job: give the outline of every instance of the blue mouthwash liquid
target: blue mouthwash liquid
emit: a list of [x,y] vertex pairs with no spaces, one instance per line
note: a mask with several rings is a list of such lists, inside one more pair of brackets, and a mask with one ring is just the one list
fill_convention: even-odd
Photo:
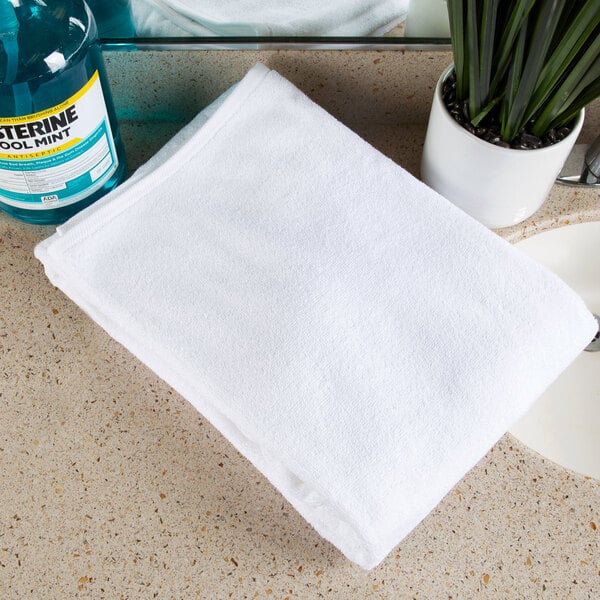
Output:
[[125,156],[98,42],[96,24],[88,6],[81,0],[0,0],[0,209],[21,220],[40,224],[61,223],[118,185],[125,175]]

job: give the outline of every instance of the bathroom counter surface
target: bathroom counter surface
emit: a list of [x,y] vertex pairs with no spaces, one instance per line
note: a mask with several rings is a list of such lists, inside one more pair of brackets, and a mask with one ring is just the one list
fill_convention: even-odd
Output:
[[[355,566],[315,532],[278,493],[199,413],[112,339],[48,281],[32,250],[35,244],[52,233],[52,228],[26,225],[0,215],[0,557],[0,598],[217,599],[413,599],[504,598],[595,599],[600,597],[600,482],[568,471],[532,452],[507,433],[381,565],[368,573]],[[600,193],[556,187],[542,209],[524,224],[498,233],[512,242],[550,227],[600,218]],[[358,133],[416,174],[425,123],[353,125]],[[181,124],[123,122],[123,134],[134,169],[175,132]]]

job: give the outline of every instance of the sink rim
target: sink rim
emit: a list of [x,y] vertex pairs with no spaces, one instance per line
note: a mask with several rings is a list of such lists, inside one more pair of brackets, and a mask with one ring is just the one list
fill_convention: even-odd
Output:
[[[524,417],[510,428],[509,433],[520,442],[543,458],[583,476],[600,480],[600,428],[593,425],[600,422],[600,354],[582,353],[570,367],[539,398]],[[600,278],[593,275],[590,283],[583,285],[589,273],[600,272],[600,220],[570,224],[531,235],[514,245],[539,262],[546,265],[579,293],[593,312],[600,315]],[[577,258],[577,252],[585,252],[585,260]],[[558,272],[564,268],[571,268],[575,273]],[[574,429],[565,435],[565,427]],[[569,267],[575,258],[575,268]],[[590,252],[589,245],[596,250]],[[589,254],[597,260],[591,261]]]

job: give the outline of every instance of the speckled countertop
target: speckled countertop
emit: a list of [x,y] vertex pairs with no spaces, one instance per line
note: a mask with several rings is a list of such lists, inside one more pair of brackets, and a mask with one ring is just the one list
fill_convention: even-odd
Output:
[[[32,252],[35,243],[51,234],[52,228],[26,225],[0,215],[0,599],[106,598],[303,599],[423,598],[600,599],[600,482],[574,474],[538,456],[507,434],[418,527],[372,572],[361,571],[321,538],[244,458],[192,407],[102,331],[71,302],[49,284]],[[146,159],[188,119],[258,60],[276,68],[363,137],[416,174],[435,77],[450,60],[448,53],[383,52],[267,51],[262,52],[188,52],[112,54],[107,59],[132,169]],[[553,226],[600,218],[600,192],[556,187],[544,207],[524,224],[499,232],[512,241]],[[588,109],[587,138],[600,132],[600,104]]]

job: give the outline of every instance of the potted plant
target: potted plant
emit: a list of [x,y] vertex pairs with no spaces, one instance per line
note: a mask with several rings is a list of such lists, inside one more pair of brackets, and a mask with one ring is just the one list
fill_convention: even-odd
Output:
[[436,87],[424,149],[421,174],[424,181],[454,203],[489,227],[496,228],[512,225],[526,219],[541,206],[573,146],[583,124],[584,106],[600,95],[600,0],[448,0],[448,6],[454,62],[443,74]]

